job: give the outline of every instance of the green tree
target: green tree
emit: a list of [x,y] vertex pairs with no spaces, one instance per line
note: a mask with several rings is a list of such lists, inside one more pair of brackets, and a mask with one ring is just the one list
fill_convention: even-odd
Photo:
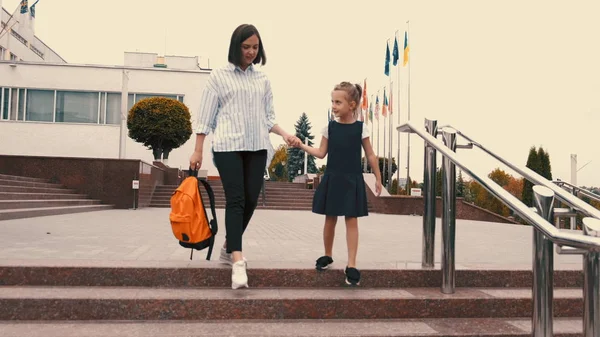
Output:
[[466,190],[465,183],[465,182],[462,175],[462,170],[460,170],[459,173],[456,185],[456,193],[457,197],[463,197],[464,199],[465,193],[465,188]]
[[[297,176],[299,171],[303,174],[306,173],[317,173],[318,171],[315,162],[315,157],[311,155],[308,155],[307,172],[304,172],[304,162],[305,152],[297,148],[288,148],[288,167],[289,181],[291,181]],[[305,112],[303,113],[295,124],[296,136],[304,143],[307,138],[308,140],[308,146],[314,146],[313,140],[314,138],[310,131],[312,127]]]
[[540,159],[540,170],[538,173],[545,178],[549,180],[552,180],[551,166],[549,154],[541,147],[540,147],[537,154]]
[[[531,147],[529,153],[526,166],[530,169],[540,174],[542,165],[542,161],[538,154],[535,147]],[[533,189],[532,191],[533,183],[525,179],[523,189],[522,200],[525,205],[530,207],[533,206]]]
[[[393,178],[394,175],[398,168],[398,167],[395,161],[395,158],[392,157],[392,172],[387,172],[387,165],[389,162],[389,158],[385,158],[381,157],[379,159],[379,168],[380,172],[382,175],[382,186],[386,186],[388,179]],[[367,160],[367,172],[372,172],[372,170],[369,162]],[[361,162],[361,167],[365,168],[364,167],[364,165],[365,157],[362,157]],[[385,174],[384,176],[383,168],[385,164],[386,170]]]
[[154,159],[159,160],[167,161],[170,152],[184,144],[190,137],[192,133],[191,116],[187,106],[177,100],[163,97],[153,97],[140,100],[130,110],[127,117],[127,126],[129,130],[128,134],[130,138],[142,144],[153,151]]
[[288,181],[287,162],[287,152],[288,148],[286,144],[281,144],[277,149],[271,162],[269,166],[269,173],[272,181]]

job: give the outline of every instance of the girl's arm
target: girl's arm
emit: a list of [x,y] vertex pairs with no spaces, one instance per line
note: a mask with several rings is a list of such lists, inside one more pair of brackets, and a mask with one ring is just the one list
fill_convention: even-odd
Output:
[[382,179],[381,174],[379,167],[379,161],[373,150],[369,137],[365,137],[367,138],[363,138],[362,143],[370,166],[374,172],[376,177],[376,192],[379,197],[382,189],[382,185],[381,183]]
[[306,145],[302,143],[300,143],[300,148],[304,151],[311,155],[315,156],[317,158],[322,159],[327,155],[328,151],[328,140],[327,138],[323,136],[319,147],[318,149]]

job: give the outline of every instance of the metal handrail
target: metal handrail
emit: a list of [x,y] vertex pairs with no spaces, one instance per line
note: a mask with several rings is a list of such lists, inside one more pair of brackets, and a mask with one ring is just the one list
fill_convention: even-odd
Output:
[[[600,238],[595,238],[561,231],[535,212],[533,211],[514,196],[485,175],[479,175],[465,165],[463,161],[458,154],[452,151],[439,140],[420,128],[415,127],[410,121],[396,128],[400,132],[406,132],[410,131],[417,134],[429,144],[475,180],[493,195],[501,200],[510,208],[522,218],[531,224],[544,235],[548,237],[553,243],[600,252]],[[570,196],[556,185],[552,184],[553,189],[542,182],[546,179],[534,172],[528,169],[531,173],[532,178],[536,178],[538,184],[549,188],[559,195],[555,190],[559,190],[563,195]],[[582,202],[597,212],[600,220],[600,212],[577,198],[576,206]],[[572,198],[563,198],[570,201]],[[589,212],[593,214],[596,212]]]
[[[540,175],[536,172],[527,167],[521,167],[509,162],[458,130],[457,133],[466,140],[509,167],[533,183],[544,186],[552,190],[560,201],[581,212],[588,216],[600,219],[600,210],[597,209],[571,194],[565,191],[555,184]],[[448,128],[452,126],[444,126]]]
[[553,183],[559,186],[566,186],[587,197],[591,199],[596,201],[600,201],[600,195],[597,195],[593,193],[586,189],[576,186],[564,181],[558,180],[554,181],[553,182]]

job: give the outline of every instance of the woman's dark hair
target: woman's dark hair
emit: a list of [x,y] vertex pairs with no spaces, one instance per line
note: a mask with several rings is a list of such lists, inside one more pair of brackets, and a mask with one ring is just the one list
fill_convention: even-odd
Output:
[[261,37],[256,27],[250,24],[242,24],[235,29],[232,35],[229,50],[228,61],[240,67],[242,58],[242,52],[241,47],[243,42],[247,39],[253,35],[257,36],[259,40],[259,48],[258,53],[256,57],[253,62],[253,64],[261,63],[261,65],[266,65],[266,57]]

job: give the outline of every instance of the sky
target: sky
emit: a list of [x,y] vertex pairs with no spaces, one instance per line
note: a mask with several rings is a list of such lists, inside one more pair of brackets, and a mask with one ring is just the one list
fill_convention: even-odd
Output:
[[[343,80],[362,83],[366,77],[369,97],[394,80],[394,101],[398,102],[398,88],[400,88],[400,123],[407,122],[409,74],[410,69],[410,122],[423,128],[425,118],[438,120],[439,125],[452,125],[502,157],[518,165],[525,166],[529,148],[542,146],[550,154],[553,177],[570,181],[570,154],[578,154],[578,185],[600,186],[600,148],[598,140],[600,125],[600,19],[600,2],[596,0],[566,1],[523,1],[509,0],[501,2],[475,0],[431,1],[337,1],[239,1],[69,0],[40,0],[36,7],[36,35],[70,63],[122,65],[125,51],[155,52],[164,55],[200,56],[200,66],[215,68],[226,64],[229,40],[232,32],[240,23],[252,23],[260,30],[269,62],[262,69],[271,78],[277,117],[280,125],[291,133],[295,122],[304,111],[309,117],[318,143],[320,130],[326,125],[332,87]],[[400,47],[407,27],[410,20],[410,67],[391,67],[391,77],[384,76],[385,43],[398,32]],[[459,150],[459,156],[478,174],[486,175],[497,167],[517,175],[479,150]],[[410,175],[414,180],[423,181],[423,141],[414,134],[411,138]],[[401,176],[406,177],[407,140],[405,134],[401,139]],[[3,6],[12,12],[19,0],[3,0]],[[379,152],[383,155],[383,127],[382,123],[379,140]],[[393,113],[394,127],[398,125],[398,106]],[[397,135],[394,131],[394,158],[396,154]],[[275,147],[282,142],[280,138],[272,137]]]

